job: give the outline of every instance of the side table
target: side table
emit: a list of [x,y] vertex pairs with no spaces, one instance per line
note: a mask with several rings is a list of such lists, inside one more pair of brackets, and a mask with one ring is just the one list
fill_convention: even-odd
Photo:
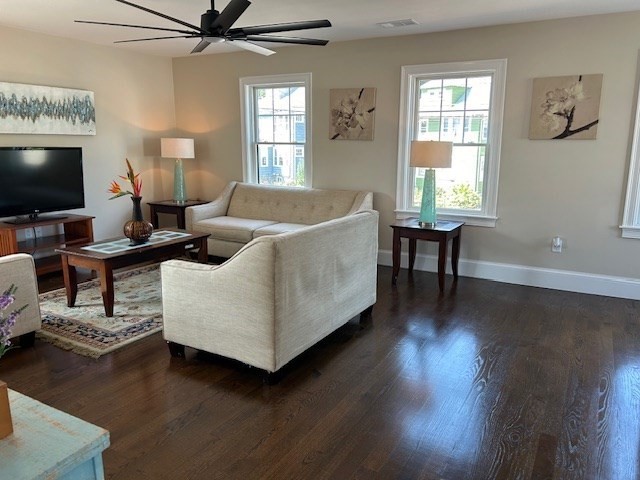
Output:
[[16,480],[49,479],[71,479],[104,480],[102,453],[110,444],[108,431],[9,389],[9,398],[13,420],[14,433],[0,441],[0,478]]
[[181,229],[185,229],[185,210],[187,207],[209,203],[209,201],[197,200],[187,200],[183,202],[177,202],[173,200],[165,200],[161,201],[148,202],[148,203],[150,209],[151,221],[155,229],[159,227],[158,213],[162,213],[173,214],[177,216],[177,228]]
[[438,280],[440,292],[444,290],[447,249],[448,240],[452,238],[452,253],[451,262],[454,280],[458,279],[458,265],[460,246],[461,229],[465,222],[438,221],[434,228],[423,228],[419,226],[416,218],[400,219],[390,225],[393,230],[393,263],[392,284],[396,284],[400,267],[401,251],[401,238],[409,238],[409,272],[413,270],[416,254],[416,246],[417,240],[433,241],[439,243],[438,264]]

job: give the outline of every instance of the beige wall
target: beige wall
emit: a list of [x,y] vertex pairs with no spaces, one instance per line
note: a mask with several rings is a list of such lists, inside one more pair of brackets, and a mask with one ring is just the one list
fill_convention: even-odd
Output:
[[159,136],[175,127],[172,69],[171,60],[126,52],[109,47],[105,47],[17,30],[0,27],[0,62],[2,66],[0,81],[83,89],[95,92],[96,122],[97,135],[93,136],[45,135],[0,135],[0,146],[79,146],[83,148],[83,159],[86,207],[72,212],[95,216],[94,232],[97,239],[121,234],[123,224],[131,215],[131,202],[127,197],[109,201],[107,189],[111,180],[125,174],[125,160],[127,156],[143,179],[143,199],[157,199],[171,193],[172,167],[157,159],[159,152]]
[[[635,96],[640,30],[640,12],[532,23],[422,35],[337,43],[324,47],[285,47],[269,58],[247,53],[184,57],[173,60],[177,127],[196,136],[196,161],[189,166],[187,180],[190,190],[206,198],[214,198],[228,180],[242,180],[239,98],[239,78],[245,76],[308,72],[313,73],[313,183],[315,187],[366,189],[375,191],[375,207],[381,212],[380,246],[383,251],[391,249],[391,228],[395,206],[400,67],[406,65],[495,58],[508,58],[506,102],[499,185],[498,222],[496,228],[464,227],[462,258],[474,262],[492,262],[636,278],[640,277],[639,241],[621,238],[618,226],[621,222]],[[534,77],[581,74],[602,73],[604,78],[597,140],[531,141],[527,139],[532,83]],[[372,142],[328,141],[328,100],[331,87],[377,87],[375,138]],[[551,238],[557,234],[567,240],[563,254],[550,253]],[[432,245],[420,251],[435,254]]]

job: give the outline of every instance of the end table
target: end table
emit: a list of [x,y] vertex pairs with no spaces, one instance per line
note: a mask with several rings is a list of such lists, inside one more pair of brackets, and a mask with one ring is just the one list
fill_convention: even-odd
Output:
[[461,230],[465,222],[438,221],[434,228],[423,228],[419,226],[417,218],[399,219],[391,225],[393,232],[393,262],[392,285],[396,284],[400,267],[401,251],[401,238],[409,238],[409,272],[413,270],[416,254],[416,246],[417,240],[435,241],[439,243],[438,264],[438,280],[440,292],[444,290],[447,249],[448,240],[452,238],[452,255],[451,262],[454,280],[458,279],[458,266]]
[[177,202],[173,200],[164,200],[160,201],[148,202],[149,207],[150,209],[151,221],[155,229],[159,227],[158,213],[163,213],[172,214],[177,216],[177,227],[180,229],[185,229],[185,210],[187,207],[209,203],[209,201],[203,200],[187,200],[183,202]]

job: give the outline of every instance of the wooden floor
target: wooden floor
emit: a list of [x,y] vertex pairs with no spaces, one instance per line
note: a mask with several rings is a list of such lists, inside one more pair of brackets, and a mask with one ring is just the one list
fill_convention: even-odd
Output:
[[[106,477],[112,479],[448,479],[640,479],[640,302],[511,285],[461,277],[456,287],[447,276],[447,292],[438,296],[436,274],[401,270],[397,287],[391,287],[391,268],[380,267],[377,302],[372,321],[360,327],[355,320],[294,361],[284,379],[275,386],[264,385],[259,371],[217,357],[201,355],[187,348],[187,359],[171,359],[160,333],[96,360],[68,353],[38,340],[34,348],[10,351],[0,362],[0,377],[14,389],[111,431],[111,446],[104,454]],[[53,278],[43,288],[59,286]]]

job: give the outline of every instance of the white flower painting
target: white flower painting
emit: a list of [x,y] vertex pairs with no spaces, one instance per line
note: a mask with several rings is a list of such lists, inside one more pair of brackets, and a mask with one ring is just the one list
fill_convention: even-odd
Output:
[[374,123],[375,113],[375,100],[376,88],[351,88],[347,89],[330,89],[330,119],[329,138],[332,140],[373,140]]
[[599,118],[599,109],[601,90],[603,78],[602,74],[538,78],[533,80],[533,87],[529,139],[596,139]]

